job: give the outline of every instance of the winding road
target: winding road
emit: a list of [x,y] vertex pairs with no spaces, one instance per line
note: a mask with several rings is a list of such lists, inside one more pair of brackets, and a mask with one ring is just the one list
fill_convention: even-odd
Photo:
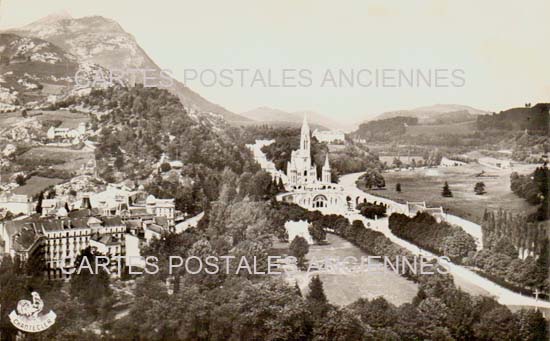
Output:
[[[538,300],[532,297],[521,295],[503,287],[489,280],[462,266],[457,265],[451,262],[442,261],[442,264],[446,266],[449,270],[450,274],[472,284],[484,289],[497,298],[498,302],[505,305],[527,306],[543,308],[550,308],[550,302],[543,300]],[[416,254],[421,254],[427,256],[435,256],[430,252],[422,249],[417,246],[394,235],[389,228],[388,218],[374,220],[368,219],[358,213],[349,213],[345,215],[350,221],[357,220],[361,220],[366,226],[382,233],[393,242],[403,247]],[[365,195],[366,194],[355,185],[358,178],[362,173],[354,173],[342,176],[339,182],[344,188],[345,192],[350,195],[357,194]],[[390,212],[402,212],[405,205],[380,197],[367,193],[366,197],[374,201],[382,202],[388,205]],[[473,231],[467,231],[465,232],[477,234],[481,232]]]

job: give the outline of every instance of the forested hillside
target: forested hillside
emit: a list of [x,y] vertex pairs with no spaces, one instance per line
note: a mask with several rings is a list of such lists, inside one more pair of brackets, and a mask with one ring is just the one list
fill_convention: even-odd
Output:
[[550,118],[549,110],[550,108],[550,103],[540,103],[530,107],[514,108],[503,111],[497,114],[478,116],[477,119],[477,128],[480,130],[488,130],[492,129],[505,130],[526,130],[542,135],[547,135],[549,130]]
[[[165,90],[156,88],[145,88],[139,85],[131,88],[113,87],[103,90],[94,90],[86,97],[71,97],[56,104],[54,108],[84,109],[102,113],[98,115],[91,114],[93,130],[98,133],[93,138],[97,144],[95,152],[100,176],[107,181],[114,182],[128,179],[145,184],[148,191],[160,197],[175,198],[177,208],[188,213],[196,213],[202,210],[209,201],[216,200],[216,195],[222,183],[222,171],[226,168],[243,177],[241,186],[249,188],[244,184],[252,181],[256,186],[258,191],[272,191],[270,176],[258,175],[259,167],[255,162],[250,152],[245,146],[245,139],[240,128],[226,127],[219,121],[205,119],[205,115],[197,116],[189,115],[177,97]],[[163,153],[170,160],[182,161],[183,166],[182,170],[161,169],[158,163]]]
[[390,118],[372,121],[361,124],[358,129],[353,134],[354,137],[370,140],[385,141],[389,141],[400,135],[404,134],[406,131],[406,127],[410,125],[414,125],[418,124],[418,118],[414,117],[403,117],[399,116]]

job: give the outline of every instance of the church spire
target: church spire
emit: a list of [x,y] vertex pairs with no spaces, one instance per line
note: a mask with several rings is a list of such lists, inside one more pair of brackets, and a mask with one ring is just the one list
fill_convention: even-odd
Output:
[[321,181],[324,183],[331,183],[331,171],[329,161],[328,152],[326,155],[324,167],[323,165],[322,170],[322,174]]
[[309,154],[310,148],[310,129],[307,121],[307,117],[305,114],[301,130],[300,148],[303,150],[307,151]]

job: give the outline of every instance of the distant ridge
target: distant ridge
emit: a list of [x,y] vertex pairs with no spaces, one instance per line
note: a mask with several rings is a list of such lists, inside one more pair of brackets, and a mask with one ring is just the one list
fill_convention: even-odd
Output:
[[351,130],[352,126],[344,124],[314,111],[301,111],[289,112],[278,109],[262,106],[240,114],[241,115],[253,121],[249,124],[265,123],[280,126],[290,126],[292,127],[301,126],[304,115],[306,115],[310,124],[326,130],[340,130],[347,131]]
[[475,120],[476,116],[488,114],[489,112],[474,108],[470,106],[457,104],[435,104],[435,105],[419,107],[414,109],[406,110],[401,110],[386,112],[376,116],[368,121],[378,120],[399,117],[415,117],[419,119],[419,123],[423,124],[448,123],[455,123]]

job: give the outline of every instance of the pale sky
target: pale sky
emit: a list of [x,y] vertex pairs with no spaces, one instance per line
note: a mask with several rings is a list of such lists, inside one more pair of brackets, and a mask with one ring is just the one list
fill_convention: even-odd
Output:
[[[188,82],[189,86],[210,100],[238,113],[260,106],[268,106],[290,111],[311,110],[346,121],[356,121],[385,111],[411,108],[439,103],[465,104],[484,110],[497,111],[531,102],[550,102],[550,0],[519,1],[439,0],[414,1],[358,0],[292,0],[264,1],[252,0],[212,1],[162,0],[148,1],[126,0],[0,0],[0,29],[21,26],[53,13],[65,10],[74,17],[100,15],[116,20],[125,30],[133,35],[141,46],[160,67],[172,70],[176,78],[183,80],[184,70],[260,69],[264,77],[270,69],[274,80],[281,79],[283,69],[311,69],[312,87],[279,88],[256,86],[203,86],[198,82]],[[391,87],[319,87],[326,69],[378,69],[464,69],[465,86],[461,87]]]

